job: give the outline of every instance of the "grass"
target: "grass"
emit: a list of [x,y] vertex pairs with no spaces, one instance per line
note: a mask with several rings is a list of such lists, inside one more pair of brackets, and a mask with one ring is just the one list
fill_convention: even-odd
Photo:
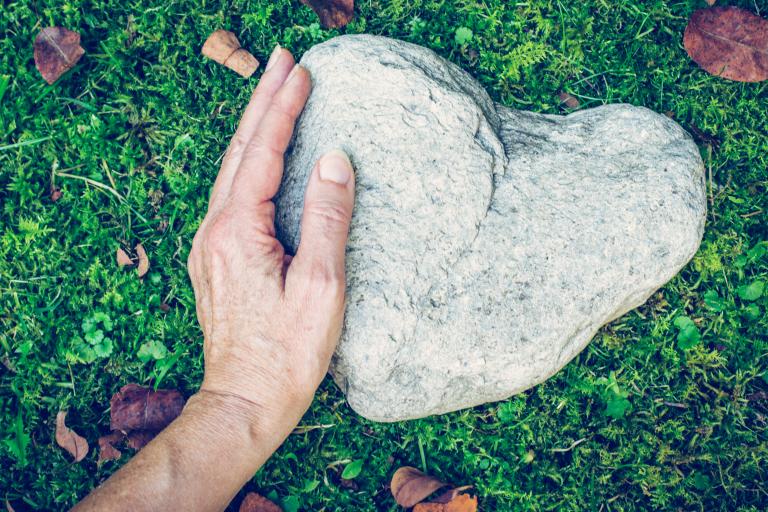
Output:
[[[557,97],[562,90],[577,97],[583,108],[611,102],[628,102],[668,113],[697,137],[708,171],[709,214],[704,242],[692,263],[642,307],[605,327],[579,357],[546,383],[506,401],[433,418],[397,424],[373,424],[353,414],[332,382],[324,382],[299,434],[293,435],[245,489],[279,496],[289,510],[397,510],[386,487],[394,468],[406,464],[422,467],[456,484],[474,483],[484,510],[612,510],[759,511],[768,504],[768,343],[767,296],[758,283],[768,281],[768,84],[742,84],[709,77],[687,58],[680,41],[688,17],[703,0],[523,0],[515,3],[504,0],[358,0],[358,18],[341,32],[382,34],[426,45],[474,74],[497,100],[516,108],[564,114]],[[248,81],[198,55],[201,44],[212,29],[229,28],[263,61],[277,42],[298,54],[339,32],[320,29],[310,9],[288,0],[179,1],[147,0],[4,1],[0,17],[0,203],[0,496],[19,510],[68,508],[129,458],[97,466],[95,452],[75,466],[53,440],[55,412],[69,409],[68,423],[92,442],[109,429],[109,396],[127,382],[153,383],[193,393],[202,377],[201,341],[185,261],[221,156],[260,72]],[[32,42],[38,29],[51,23],[80,31],[87,55],[56,85],[47,86],[33,67]],[[139,242],[148,250],[153,265],[145,281],[115,267],[115,249]],[[338,474],[352,461],[353,468],[355,489],[343,487]],[[740,0],[731,2],[766,15],[766,2]],[[64,193],[56,203],[48,196],[52,181]]]

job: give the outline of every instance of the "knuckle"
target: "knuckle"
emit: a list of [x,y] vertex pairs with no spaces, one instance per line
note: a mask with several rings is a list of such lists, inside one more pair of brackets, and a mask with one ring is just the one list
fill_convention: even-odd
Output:
[[248,145],[248,139],[241,133],[236,133],[233,137],[229,147],[228,156],[236,155],[242,152]]
[[267,219],[274,220],[276,212],[276,204],[272,201],[267,201],[259,205],[261,210],[260,213],[263,217]]
[[256,134],[244,150],[243,157],[244,161],[251,162],[262,163],[266,165],[271,165],[277,161],[282,161],[283,157],[283,152],[273,146],[265,139],[263,135]]
[[313,293],[327,297],[338,298],[343,298],[345,289],[345,280],[344,275],[339,273],[329,266],[320,264],[315,264],[309,267],[308,280],[310,285],[308,289],[313,291]]
[[275,120],[279,123],[288,125],[293,123],[296,116],[295,109],[285,102],[278,100],[273,103],[270,108],[271,116],[274,116]]
[[212,221],[205,231],[201,243],[205,248],[205,252],[214,256],[220,256],[228,250],[231,244],[232,234],[231,228],[228,216],[224,214],[220,214]]
[[201,257],[202,252],[201,248],[202,240],[202,229],[198,229],[196,233],[193,238],[189,254],[187,258],[187,266],[190,272],[190,273],[196,268],[197,264]]
[[283,251],[282,246],[279,241],[268,233],[259,231],[253,239],[253,246],[256,253],[263,256],[271,258],[273,257],[282,259],[283,255]]
[[198,229],[193,238],[189,255],[187,260],[189,261],[198,256],[200,252],[201,236],[201,229]]
[[350,220],[350,213],[347,207],[337,201],[325,200],[321,200],[311,202],[305,206],[308,215],[317,223],[319,228],[327,232],[336,233],[340,231],[347,231]]
[[263,103],[267,98],[264,88],[257,86],[252,94],[250,99],[250,103],[255,104]]
[[187,258],[187,270],[190,275],[196,274],[196,261],[197,256],[193,246],[193,248],[189,254]]

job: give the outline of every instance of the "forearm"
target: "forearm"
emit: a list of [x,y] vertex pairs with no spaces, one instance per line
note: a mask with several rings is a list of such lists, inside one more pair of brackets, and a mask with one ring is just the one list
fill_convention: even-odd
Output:
[[238,491],[284,440],[284,435],[267,431],[259,426],[258,411],[237,401],[242,399],[203,392],[190,398],[182,414],[129,462],[73,509],[77,511],[125,511],[176,510],[205,511],[223,510]]
[[283,169],[283,154],[289,144],[295,123],[309,95],[311,83],[308,71],[297,64],[289,53],[277,46],[245,112],[213,188],[209,209],[192,243],[188,265],[197,304],[198,317],[204,336],[205,374],[202,391],[190,399],[181,416],[112,477],[78,505],[75,510],[137,511],[164,510],[210,511],[224,509],[240,488],[284,441],[310,404],[313,394],[327,372],[329,361],[341,333],[345,302],[345,249],[354,202],[354,171],[347,155],[336,149],[325,154],[312,169],[307,185],[301,228],[302,240],[292,258],[275,237],[275,205],[272,201],[279,188]]

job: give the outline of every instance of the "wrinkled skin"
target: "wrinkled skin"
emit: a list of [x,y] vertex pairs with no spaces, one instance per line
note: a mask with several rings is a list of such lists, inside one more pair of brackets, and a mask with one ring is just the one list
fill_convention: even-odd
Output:
[[347,156],[337,150],[324,155],[313,169],[307,187],[302,224],[302,241],[294,258],[287,254],[275,237],[273,196],[277,193],[283,170],[284,154],[298,117],[312,88],[309,75],[288,52],[277,47],[249,103],[225,157],[211,195],[209,209],[193,241],[187,265],[195,292],[197,313],[204,337],[205,376],[199,392],[191,397],[181,415],[116,474],[75,507],[80,510],[221,510],[288,436],[310,404],[315,391],[325,374],[340,334],[344,309],[344,254],[354,198],[354,175]]
[[[263,83],[264,92],[257,91],[233,140],[212,193],[209,210],[194,240],[188,263],[196,298],[198,318],[204,333],[205,377],[201,390],[238,396],[273,419],[286,414],[286,421],[295,424],[309,405],[315,390],[325,375],[340,332],[344,306],[344,252],[353,199],[352,179],[343,185],[320,180],[314,171],[308,187],[302,230],[305,238],[293,259],[275,237],[273,196],[277,193],[283,169],[283,155],[292,133],[294,120],[300,112],[309,93],[310,82],[303,67],[296,72],[274,96],[270,108],[260,108],[278,81]],[[337,165],[349,165],[343,154],[331,153],[322,160],[334,160]],[[284,410],[284,403],[294,404],[296,409]]]

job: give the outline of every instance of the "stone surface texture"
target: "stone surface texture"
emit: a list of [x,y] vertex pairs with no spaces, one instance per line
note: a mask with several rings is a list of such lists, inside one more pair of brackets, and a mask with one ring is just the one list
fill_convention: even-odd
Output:
[[686,132],[671,120],[646,109],[627,105],[607,105],[559,117],[519,111],[494,103],[482,87],[464,71],[422,47],[372,35],[341,36],[310,49],[300,62],[312,73],[314,89],[299,121],[277,201],[277,234],[291,252],[297,247],[305,184],[315,161],[326,151],[339,147],[349,154],[356,169],[357,194],[347,253],[347,306],[343,333],[330,370],[354,410],[373,421],[396,421],[438,414],[506,398],[544,381],[582,351],[600,327],[641,304],[691,260],[703,235],[706,207],[703,166],[697,147]]

